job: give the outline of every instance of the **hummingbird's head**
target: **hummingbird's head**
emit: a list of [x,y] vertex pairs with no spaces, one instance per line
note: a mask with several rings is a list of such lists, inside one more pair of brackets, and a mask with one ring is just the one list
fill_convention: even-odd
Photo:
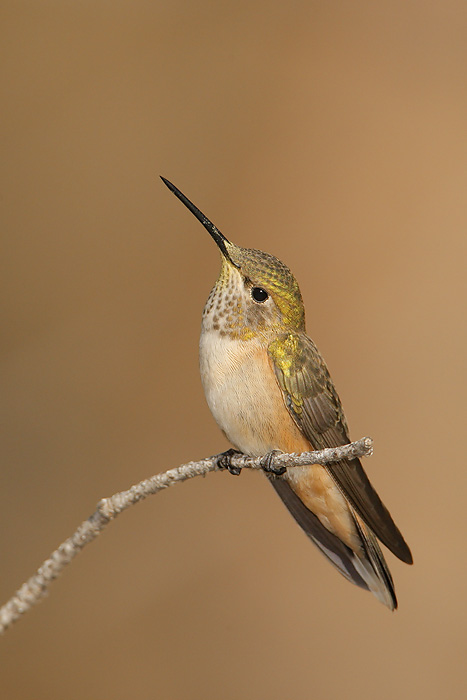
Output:
[[206,326],[237,338],[246,340],[259,335],[268,336],[289,330],[305,330],[305,318],[303,302],[298,284],[289,268],[272,255],[253,249],[242,248],[230,242],[197,207],[166,179],[162,178],[167,187],[177,196],[206,228],[220,249],[222,262],[220,274],[206,304],[203,319]]

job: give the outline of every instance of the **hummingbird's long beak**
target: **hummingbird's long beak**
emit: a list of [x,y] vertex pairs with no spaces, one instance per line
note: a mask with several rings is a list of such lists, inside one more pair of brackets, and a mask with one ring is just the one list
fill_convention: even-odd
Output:
[[232,245],[230,242],[217,228],[185,195],[169,181],[165,177],[160,176],[164,183],[175,195],[191,212],[202,224],[206,229],[219,247],[222,253],[231,263],[237,267],[230,258],[227,247]]

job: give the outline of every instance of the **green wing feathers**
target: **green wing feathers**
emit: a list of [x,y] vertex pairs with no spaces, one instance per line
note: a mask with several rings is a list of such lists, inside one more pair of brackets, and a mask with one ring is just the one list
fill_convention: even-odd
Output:
[[[270,344],[268,351],[289,412],[315,450],[349,443],[348,429],[341,403],[332,381],[325,363],[314,343],[304,333],[288,333],[279,337]],[[412,556],[409,548],[387,509],[372,486],[358,459],[339,461],[325,467],[345,497],[368,526],[383,543],[399,558],[406,563],[412,563]]]

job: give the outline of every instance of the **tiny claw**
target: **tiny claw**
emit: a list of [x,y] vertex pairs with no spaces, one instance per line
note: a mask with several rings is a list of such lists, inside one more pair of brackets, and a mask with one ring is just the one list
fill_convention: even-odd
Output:
[[273,458],[277,455],[282,453],[281,450],[272,450],[263,457],[261,461],[261,466],[263,470],[267,473],[271,473],[278,476],[283,475],[286,471],[286,467],[276,467],[272,465]]
[[222,470],[227,469],[231,474],[236,476],[240,475],[242,467],[232,466],[231,461],[232,456],[243,454],[239,451],[231,448],[220,455],[217,460],[217,467]]

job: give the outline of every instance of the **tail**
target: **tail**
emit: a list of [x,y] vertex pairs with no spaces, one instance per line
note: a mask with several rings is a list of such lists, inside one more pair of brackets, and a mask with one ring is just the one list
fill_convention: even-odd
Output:
[[318,548],[346,579],[358,586],[370,591],[384,604],[392,611],[398,607],[392,577],[375,536],[349,504],[361,543],[361,552],[354,552],[335,535],[325,528],[315,514],[305,506],[286,480],[271,477],[269,480],[284,503],[297,522]]
[[398,605],[393,580],[391,574],[377,540],[373,532],[368,528],[357,514],[352,510],[358,533],[360,537],[363,549],[363,555],[353,554],[358,563],[357,568],[359,568],[369,590],[384,604],[391,610],[397,609]]

